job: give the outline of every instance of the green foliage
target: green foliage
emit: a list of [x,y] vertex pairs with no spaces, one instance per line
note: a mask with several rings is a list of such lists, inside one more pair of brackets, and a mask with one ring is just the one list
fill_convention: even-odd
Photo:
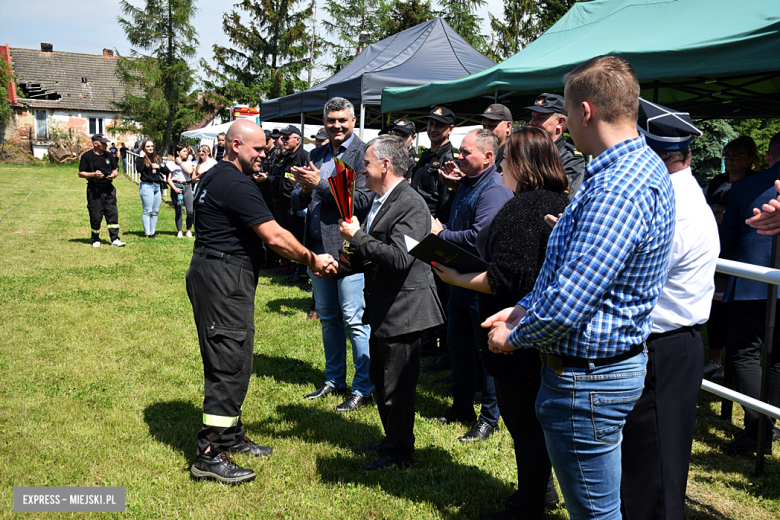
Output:
[[769,142],[773,136],[780,132],[780,119],[745,119],[741,120],[732,120],[730,123],[734,130],[740,135],[750,136],[756,143],[758,149],[761,166],[761,170],[766,169],[768,166],[765,153],[769,147]]
[[323,25],[329,35],[336,37],[336,42],[329,42],[327,46],[333,55],[334,63],[326,67],[331,74],[335,74],[356,57],[361,32],[365,31],[367,35],[366,45],[373,44],[387,36],[387,18],[391,8],[387,0],[326,0],[324,9],[328,15],[323,21]]
[[307,89],[309,84],[299,76],[309,62],[312,36],[308,33],[307,22],[312,18],[313,2],[298,12],[295,8],[302,0],[243,0],[223,16],[223,30],[230,40],[232,47],[213,45],[215,67],[210,66],[205,60],[201,60],[201,65],[210,79],[204,82],[207,92],[205,96],[209,106],[219,108],[221,117],[226,118],[228,114],[228,107],[235,103],[256,106],[263,99],[272,99]]
[[486,40],[485,36],[480,33],[480,27],[483,19],[476,14],[477,10],[486,4],[486,0],[439,0],[441,8],[437,15],[442,17],[451,27],[471,45],[479,51],[484,52],[487,50]]
[[123,113],[131,117],[134,121],[123,122],[116,129],[137,131],[135,123],[141,124],[144,133],[156,141],[161,152],[169,152],[172,148],[172,140],[202,117],[201,108],[193,99],[191,91],[195,82],[195,75],[187,60],[196,55],[197,34],[190,22],[191,17],[196,11],[195,0],[145,0],[144,8],[140,9],[123,0],[120,5],[124,18],[118,16],[118,22],[125,32],[133,48],[130,57],[118,57],[118,73],[126,87],[124,99],[117,104]]
[[694,122],[703,131],[703,137],[691,139],[691,170],[701,186],[706,186],[712,178],[721,173],[722,162],[721,157],[725,139],[732,140],[739,135],[726,120],[707,120]]
[[10,104],[8,92],[9,87],[13,84],[13,74],[11,69],[5,60],[0,60],[0,150],[3,149],[5,142],[5,133],[9,124],[11,124],[14,111]]
[[387,19],[386,24],[386,37],[400,32],[425,22],[432,20],[434,16],[431,10],[431,5],[429,0],[395,0],[390,9],[390,14]]

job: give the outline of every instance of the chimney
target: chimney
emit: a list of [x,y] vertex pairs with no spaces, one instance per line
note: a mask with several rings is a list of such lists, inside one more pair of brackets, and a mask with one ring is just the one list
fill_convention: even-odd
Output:
[[53,44],[49,43],[42,43],[40,44],[41,50],[41,52],[45,52],[49,53],[53,52]]
[[104,48],[103,51],[103,57],[106,58],[110,58],[114,57],[113,50],[111,49]]

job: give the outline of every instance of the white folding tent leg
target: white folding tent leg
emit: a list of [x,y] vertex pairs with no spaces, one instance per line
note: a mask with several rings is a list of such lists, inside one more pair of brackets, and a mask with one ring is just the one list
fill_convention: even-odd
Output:
[[303,112],[300,114],[301,118],[300,128],[301,134],[301,143],[302,145],[304,139],[305,133],[305,115]]
[[359,136],[362,141],[364,137],[365,121],[365,107],[363,103],[361,103],[360,110],[360,131]]

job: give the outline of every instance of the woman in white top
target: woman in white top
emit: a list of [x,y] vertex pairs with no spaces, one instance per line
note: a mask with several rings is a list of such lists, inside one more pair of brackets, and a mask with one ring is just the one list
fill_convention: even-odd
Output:
[[183,238],[182,229],[182,205],[184,205],[187,214],[186,223],[186,236],[191,238],[193,195],[191,187],[191,176],[194,170],[194,164],[188,159],[189,152],[186,144],[180,142],[175,149],[174,160],[166,162],[166,165],[169,171],[166,181],[171,188],[171,196],[174,203],[175,215],[175,220],[179,238]]
[[211,156],[211,147],[207,145],[200,145],[197,158],[198,162],[191,177],[193,189],[194,192],[194,187],[203,175],[210,169],[218,163]]

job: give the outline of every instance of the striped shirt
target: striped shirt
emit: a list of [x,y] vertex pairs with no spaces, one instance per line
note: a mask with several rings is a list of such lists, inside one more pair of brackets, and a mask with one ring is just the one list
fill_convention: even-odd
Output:
[[666,279],[675,223],[675,202],[672,184],[663,161],[646,145],[644,137],[640,136],[620,143],[608,149],[587,166],[583,184],[553,230],[548,242],[545,261],[532,292],[519,302],[528,312],[509,336],[509,343],[517,348],[537,348],[541,352],[592,359],[616,356],[644,341],[652,330],[650,314],[661,292]]

